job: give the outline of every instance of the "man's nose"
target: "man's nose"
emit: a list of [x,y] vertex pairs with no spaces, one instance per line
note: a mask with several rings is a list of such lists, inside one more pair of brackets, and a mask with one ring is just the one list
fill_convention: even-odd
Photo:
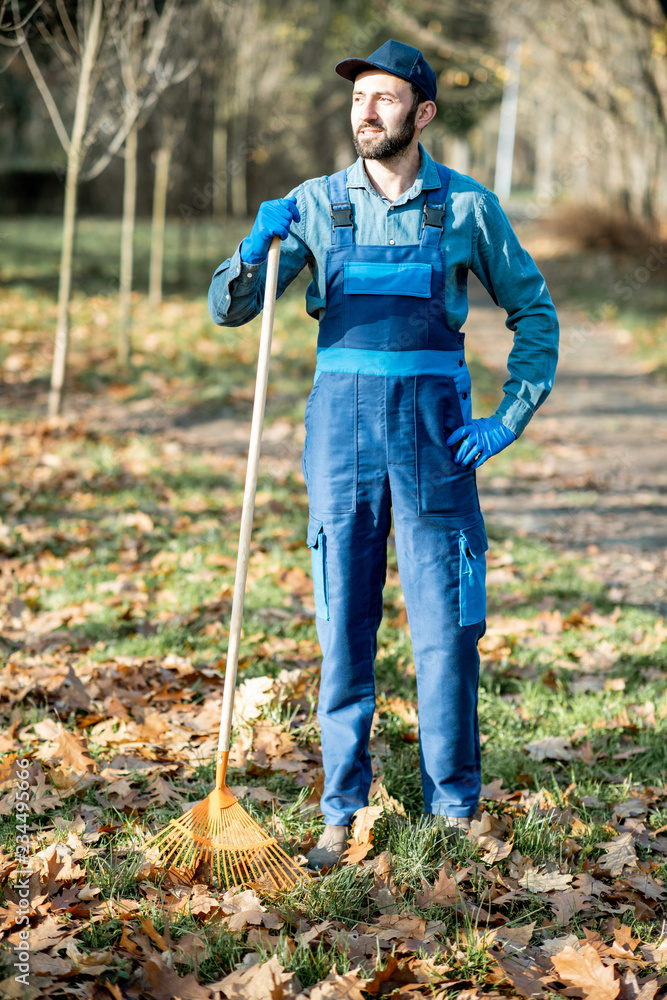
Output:
[[374,99],[368,98],[361,106],[359,110],[361,118],[365,120],[375,120],[378,116]]

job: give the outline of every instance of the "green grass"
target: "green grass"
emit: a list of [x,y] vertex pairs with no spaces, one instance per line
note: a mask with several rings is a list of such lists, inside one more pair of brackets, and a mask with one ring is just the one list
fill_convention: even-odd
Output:
[[[161,705],[143,679],[171,653],[189,658],[196,673],[184,681],[161,665],[162,677],[183,690],[183,708],[196,714],[203,702],[220,694],[219,676],[226,651],[245,463],[245,454],[223,454],[225,427],[250,416],[258,320],[241,330],[219,330],[209,321],[203,299],[204,259],[223,257],[239,235],[229,232],[217,244],[213,231],[191,244],[190,285],[179,285],[177,255],[171,258],[170,299],[156,312],[137,299],[132,369],[120,376],[114,364],[114,299],[75,297],[71,375],[75,412],[71,423],[48,429],[42,418],[49,343],[56,322],[53,297],[34,291],[58,255],[53,230],[45,231],[45,255],[27,282],[20,273],[38,231],[10,225],[16,260],[4,260],[0,363],[20,350],[26,354],[2,402],[0,551],[11,568],[11,582],[3,597],[24,602],[28,633],[37,620],[69,608],[74,616],[46,633],[50,644],[34,658],[84,672],[119,670],[117,689],[136,719]],[[582,849],[568,862],[573,872],[595,864],[615,805],[665,781],[667,764],[667,656],[657,608],[621,602],[617,614],[593,554],[574,554],[489,524],[490,558],[511,556],[511,581],[489,587],[489,617],[503,631],[503,653],[483,645],[479,704],[484,780],[527,795],[545,790],[559,810],[571,806],[589,828],[575,837]],[[307,501],[298,466],[299,434],[265,453],[260,478],[240,662],[240,680],[300,667],[312,674],[298,698],[265,706],[264,721],[284,727],[304,749],[318,746],[315,714],[318,658],[312,601],[300,585],[311,571],[306,541]],[[400,590],[393,575],[384,595],[386,612],[377,640],[378,739],[387,745],[376,756],[386,791],[402,804],[408,816],[386,815],[376,822],[369,860],[386,849],[406,914],[420,914],[414,900],[424,880],[432,882],[444,863],[474,867],[464,886],[467,897],[485,906],[489,883],[476,871],[483,853],[467,839],[449,841],[421,820],[423,802],[415,728],[390,706],[390,698],[416,703],[417,691],[409,632],[400,622]],[[306,989],[320,981],[335,964],[340,974],[357,964],[327,942],[291,947],[300,923],[339,920],[348,928],[378,919],[372,868],[355,865],[298,886],[279,902],[285,925],[266,945],[249,945],[248,936],[185,915],[169,920],[172,939],[195,933],[204,945],[198,962],[175,960],[180,975],[193,970],[202,982],[214,982],[230,972],[249,950],[267,958],[270,946]],[[100,887],[100,899],[136,899],[161,933],[165,926],[159,905],[146,900],[136,853],[139,829],[155,831],[181,812],[181,804],[118,808],[102,786],[94,786],[31,818],[40,847],[57,819],[63,829],[90,808],[96,824],[109,826],[84,862],[87,882]],[[267,422],[300,429],[314,365],[316,326],[304,313],[300,288],[279,301]],[[323,819],[304,807],[310,791],[291,774],[255,765],[230,771],[229,783],[264,787],[280,797],[275,805],[242,800],[250,815],[296,853],[318,836]],[[488,811],[511,818],[514,848],[538,865],[565,862],[570,827],[535,806],[524,811],[485,801]],[[454,975],[482,983],[490,965],[475,918],[435,904],[423,916],[443,923],[438,936]],[[87,710],[69,706],[61,691],[38,683],[3,711],[2,730],[16,718],[21,732],[44,719],[59,717],[74,732]],[[79,290],[92,290],[111,267],[95,240],[117,238],[112,226],[90,234],[81,229]],[[179,769],[167,775],[192,803],[212,790],[215,769],[211,759],[186,764],[176,756]],[[590,739],[590,759],[534,760],[525,744],[551,736],[574,736],[576,749]],[[534,896],[510,900],[502,913],[512,925],[552,920],[548,901]],[[115,949],[123,926],[112,919],[87,925],[76,938],[83,950]],[[569,625],[549,633],[539,625],[545,610],[564,619],[585,607],[601,616],[594,625]],[[207,446],[192,446],[178,436],[196,422],[229,420]],[[478,412],[484,412],[495,387],[489,370],[473,358]],[[31,650],[21,650],[25,632],[14,644],[0,647],[12,670],[29,669]],[[615,651],[616,663],[601,672],[585,665],[604,642]],[[593,925],[606,935],[605,915],[577,915],[571,927],[580,936]],[[621,686],[579,691],[576,682],[589,671]],[[0,815],[0,845],[13,849],[13,817]],[[123,959],[108,972],[112,982],[129,982],[133,964]],[[652,831],[667,823],[667,809],[661,801],[645,819]],[[126,657],[145,658],[130,684],[118,664]],[[519,440],[512,456],[539,461],[538,446]],[[117,751],[90,741],[90,752],[102,767]],[[127,777],[139,795],[148,785],[139,769]],[[644,940],[657,940],[655,927],[634,921]],[[667,867],[653,855],[653,877],[667,879]],[[655,707],[655,725],[637,711],[650,701]],[[197,300],[181,298],[177,289],[197,286]],[[144,279],[145,247],[139,251],[138,284]],[[502,454],[495,465],[499,476],[509,470]],[[657,639],[652,647],[637,641],[637,634]],[[389,570],[397,571],[394,551],[389,549]],[[573,505],[588,502],[581,492],[571,497]],[[585,796],[597,796],[598,805],[581,804]],[[165,747],[158,760],[174,763]]]

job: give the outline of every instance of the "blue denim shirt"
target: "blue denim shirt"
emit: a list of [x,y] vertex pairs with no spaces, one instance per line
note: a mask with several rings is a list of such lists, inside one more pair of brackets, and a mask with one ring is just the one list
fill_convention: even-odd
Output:
[[[544,279],[530,255],[522,248],[496,196],[472,178],[452,170],[441,247],[445,250],[446,274],[445,311],[450,327],[461,330],[468,315],[467,270],[473,270],[495,302],[507,311],[506,326],[515,334],[508,360],[509,377],[503,385],[504,397],[495,415],[518,436],[552,389],[557,361],[559,330],[557,316]],[[377,192],[370,181],[360,157],[346,172],[350,200],[353,204],[357,243],[373,245],[406,245],[419,243],[425,193],[441,186],[436,165],[420,143],[421,166],[413,186],[392,203]],[[325,254],[332,241],[327,177],[307,180],[289,193],[296,198],[301,222],[292,223],[289,235],[282,244],[278,285],[279,296],[306,265],[313,276],[306,294],[307,313],[319,320],[326,308]],[[267,261],[257,265],[244,264],[238,250],[215,271],[209,291],[209,312],[218,325],[239,326],[249,321],[262,310]]]

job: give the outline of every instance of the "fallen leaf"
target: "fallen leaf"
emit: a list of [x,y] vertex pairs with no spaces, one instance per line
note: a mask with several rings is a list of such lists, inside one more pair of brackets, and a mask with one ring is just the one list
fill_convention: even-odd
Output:
[[540,951],[549,956],[555,955],[561,953],[564,949],[569,947],[579,951],[584,946],[574,934],[571,933],[565,936],[552,938],[544,940],[539,946]]
[[535,921],[528,924],[512,927],[506,925],[497,929],[495,933],[495,941],[501,943],[504,951],[510,953],[523,950],[528,946],[535,927]]
[[310,989],[310,1000],[365,1000],[362,990],[365,989],[366,979],[361,978],[357,970],[348,972],[339,976],[334,967],[327,977],[319,983]]
[[580,912],[587,908],[591,902],[590,895],[568,888],[563,891],[555,891],[549,898],[549,903],[551,907],[556,924],[563,927],[568,925],[573,919],[575,914]]
[[455,905],[461,894],[455,878],[448,874],[445,866],[440,870],[436,883],[432,886],[422,879],[422,892],[415,894],[415,902],[420,908],[425,909],[434,904],[449,906]]
[[294,995],[294,991],[288,987],[294,980],[293,974],[285,971],[275,954],[267,961],[263,963],[257,962],[245,968],[238,969],[213,986],[229,1000],[283,1000],[286,996]]
[[585,1000],[616,1000],[620,991],[620,982],[614,978],[614,968],[605,966],[596,950],[587,944],[583,949],[565,948],[559,953],[552,956],[552,963],[560,980],[569,987],[575,987],[582,990]]
[[562,874],[557,871],[549,872],[534,868],[532,869],[526,869],[524,873],[519,879],[519,884],[523,886],[531,892],[547,892],[566,889],[572,881],[573,877],[571,874]]
[[543,996],[545,992],[545,985],[549,980],[549,975],[529,957],[518,955],[509,956],[491,949],[488,953],[495,959],[504,977],[508,979],[520,995],[530,1000]]
[[638,862],[635,850],[633,837],[631,833],[627,833],[607,842],[602,842],[594,845],[599,848],[605,849],[606,853],[599,858],[597,863],[600,870],[608,872],[613,877],[621,874],[625,867],[637,868]]
[[627,969],[621,974],[619,1000],[653,1000],[660,984],[657,976],[648,977],[640,984],[635,973],[631,969]]
[[62,759],[63,764],[79,773],[95,770],[95,762],[90,754],[86,738],[80,734],[74,734],[65,729],[61,723],[56,742],[55,756]]
[[646,961],[659,967],[667,965],[667,938],[663,938],[657,945],[642,945],[640,950]]
[[373,844],[372,828],[374,824],[384,812],[384,805],[370,805],[359,809],[355,812],[347,851],[343,855],[342,860],[351,864],[357,863],[365,858],[372,848]]
[[211,1000],[211,990],[199,984],[194,975],[188,974],[184,977],[179,976],[176,971],[170,968],[156,952],[148,958],[142,965],[154,1000],[173,1000],[178,997],[182,1000]]
[[576,754],[571,745],[570,741],[563,737],[547,737],[524,746],[532,760],[556,759],[559,760],[570,760],[576,758]]
[[624,878],[622,884],[636,890],[646,899],[659,900],[664,899],[667,892],[664,886],[647,873]]

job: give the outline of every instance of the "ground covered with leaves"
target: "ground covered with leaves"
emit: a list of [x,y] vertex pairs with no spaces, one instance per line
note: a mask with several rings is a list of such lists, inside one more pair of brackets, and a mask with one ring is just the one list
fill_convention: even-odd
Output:
[[[4,402],[0,418],[2,676],[0,693],[0,994],[10,997],[256,998],[479,997],[578,997],[596,1000],[649,1000],[667,995],[667,739],[667,632],[659,605],[635,600],[599,548],[570,550],[488,523],[489,616],[481,651],[482,802],[468,837],[452,841],[422,819],[414,666],[395,556],[391,549],[377,664],[378,703],[371,743],[375,775],[369,807],[357,814],[344,865],[280,895],[210,886],[202,869],[185,876],[163,870],[141,850],[147,838],[212,790],[253,383],[257,322],[237,331],[212,328],[202,301],[172,298],[157,312],[136,299],[133,371],[120,378],[113,359],[114,301],[101,293],[75,302],[70,396],[65,416],[49,423],[40,414],[46,390],[54,302],[17,287],[2,299]],[[245,809],[294,856],[301,859],[319,837],[323,776],[316,710],[319,660],[305,532],[308,508],[300,468],[303,410],[314,363],[314,329],[295,295],[279,303],[264,450],[250,566],[229,781]],[[19,772],[28,760],[30,986],[17,985],[14,966],[23,910],[17,848]],[[513,462],[540,462],[535,443],[521,439],[483,475],[513,475]],[[663,572],[652,552],[627,556],[627,579]],[[488,412],[492,381],[482,358],[473,361],[479,412]]]

